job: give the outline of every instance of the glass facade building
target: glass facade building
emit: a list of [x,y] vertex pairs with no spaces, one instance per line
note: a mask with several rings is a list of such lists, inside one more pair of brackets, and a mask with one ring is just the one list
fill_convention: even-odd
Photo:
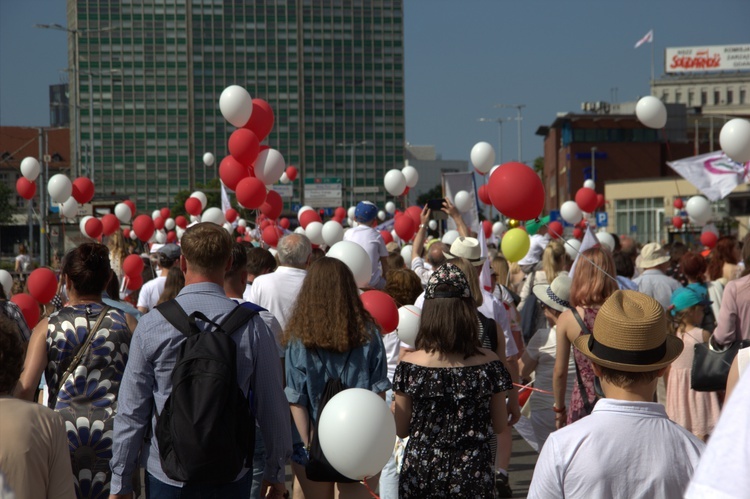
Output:
[[[404,143],[403,0],[68,0],[69,66],[79,68],[76,78],[71,72],[71,101],[80,109],[80,124],[71,118],[71,148],[80,132],[80,144],[93,144],[93,167],[98,193],[132,198],[141,211],[171,205],[177,191],[196,188],[218,175],[218,164],[227,153],[227,140],[233,129],[222,117],[217,105],[222,90],[233,83],[244,86],[252,96],[267,100],[275,112],[275,126],[265,143],[283,153],[288,165],[296,165],[300,173],[291,199],[285,199],[287,207],[302,202],[304,178],[341,178],[346,200],[353,185],[356,199],[366,197],[381,204],[387,199],[382,185],[385,172],[403,165]],[[211,168],[202,164],[203,153],[212,151],[218,160]],[[353,162],[354,178],[348,173]]]

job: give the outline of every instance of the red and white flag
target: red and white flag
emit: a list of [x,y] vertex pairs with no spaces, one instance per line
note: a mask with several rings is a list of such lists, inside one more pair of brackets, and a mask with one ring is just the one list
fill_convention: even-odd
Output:
[[726,197],[739,185],[750,181],[750,162],[743,164],[735,162],[721,151],[713,152],[669,162],[666,164],[694,186],[711,201],[717,201]]
[[636,49],[645,43],[652,43],[653,41],[653,29],[652,29],[642,38],[636,43],[634,48],[636,48]]

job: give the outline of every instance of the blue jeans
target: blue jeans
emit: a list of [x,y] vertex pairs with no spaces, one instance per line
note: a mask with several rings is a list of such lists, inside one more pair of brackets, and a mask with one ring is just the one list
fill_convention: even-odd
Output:
[[252,486],[250,495],[250,499],[260,499],[261,495],[261,487],[266,463],[265,446],[261,430],[256,427],[255,440],[255,448],[253,457]]
[[241,499],[245,499],[249,496],[252,482],[252,473],[248,472],[238,481],[223,485],[203,484],[186,485],[182,488],[173,486],[162,482],[147,472],[146,475],[146,499]]

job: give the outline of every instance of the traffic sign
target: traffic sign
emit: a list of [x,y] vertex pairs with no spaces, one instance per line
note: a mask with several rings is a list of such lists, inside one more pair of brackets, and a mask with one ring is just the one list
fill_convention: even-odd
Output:
[[606,212],[597,212],[596,214],[596,218],[597,226],[600,227],[607,227],[608,225],[608,213]]

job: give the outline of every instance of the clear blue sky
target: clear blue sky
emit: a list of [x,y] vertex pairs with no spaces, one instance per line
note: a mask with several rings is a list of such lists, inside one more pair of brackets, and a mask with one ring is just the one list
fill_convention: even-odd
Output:
[[[552,124],[558,111],[579,111],[581,101],[611,100],[611,88],[617,87],[620,102],[633,100],[649,93],[651,46],[645,45],[635,51],[633,44],[653,27],[655,35],[656,75],[661,76],[665,47],[749,43],[750,0],[640,0],[618,1],[592,0],[405,0],[406,139],[412,144],[434,145],[444,159],[467,159],[474,143],[484,140],[496,146],[499,132],[495,123],[479,123],[477,119],[515,116],[515,110],[493,108],[496,103],[523,104],[523,159],[529,161],[542,154],[542,139],[533,134],[539,126]],[[34,23],[66,23],[66,0],[0,0],[0,125],[36,126],[49,124],[48,85],[61,81],[60,69],[67,67],[66,33],[32,28]],[[504,124],[504,160],[517,157],[516,122]]]

